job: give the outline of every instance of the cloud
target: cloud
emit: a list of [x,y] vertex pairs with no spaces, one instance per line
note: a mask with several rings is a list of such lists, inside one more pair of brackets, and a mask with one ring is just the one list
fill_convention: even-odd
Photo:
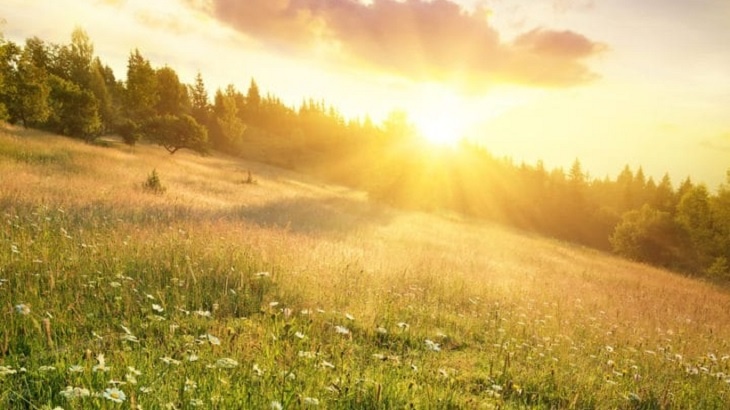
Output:
[[570,86],[593,80],[597,76],[585,65],[585,60],[601,52],[604,47],[582,35],[571,31],[556,31],[540,28],[524,33],[511,42],[501,42],[499,33],[487,22],[488,10],[478,7],[472,11],[467,11],[451,0],[373,0],[368,3],[354,0],[211,0],[207,9],[215,18],[268,46],[305,56],[318,50],[336,50],[338,57],[374,69],[417,80],[451,82],[478,88],[501,82],[541,86]]
[[700,142],[700,146],[707,149],[714,150],[712,151],[730,152],[730,132],[726,132],[715,137],[706,139]]

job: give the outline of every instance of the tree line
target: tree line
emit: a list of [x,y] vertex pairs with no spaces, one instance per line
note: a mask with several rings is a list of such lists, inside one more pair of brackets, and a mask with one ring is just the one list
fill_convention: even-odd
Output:
[[253,78],[244,94],[232,85],[216,90],[211,99],[200,72],[191,85],[182,83],[173,67],[154,67],[136,48],[129,55],[125,80],[117,79],[112,69],[94,54],[93,44],[83,29],[73,31],[70,44],[52,44],[35,37],[27,39],[23,47],[0,37],[0,119],[93,142],[102,135],[117,134],[130,146],[143,139],[160,145],[172,154],[183,148],[206,154],[210,149],[316,175],[327,180],[367,191],[372,198],[400,207],[432,211],[446,210],[503,223],[618,254],[628,258],[692,274],[722,280],[730,280],[730,178],[713,193],[688,178],[675,187],[667,174],[659,182],[645,175],[642,169],[625,168],[614,178],[589,178],[578,159],[569,170],[547,170],[541,162],[531,165],[495,157],[484,148],[466,141],[452,149],[413,149],[421,144],[405,112],[394,112],[378,125],[368,118],[346,119],[335,107],[314,99],[305,99],[296,107],[288,106],[272,94],[263,94]]

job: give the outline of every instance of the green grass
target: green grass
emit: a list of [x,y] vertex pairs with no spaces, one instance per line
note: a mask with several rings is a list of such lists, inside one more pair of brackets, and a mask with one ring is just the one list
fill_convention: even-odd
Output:
[[[18,409],[245,408],[329,408],[526,408],[723,409],[730,400],[730,298],[725,290],[591,251],[478,222],[391,210],[367,202],[361,194],[260,165],[221,157],[171,156],[153,147],[94,147],[46,135],[18,138],[12,128],[0,135],[0,153],[27,152],[30,157],[65,152],[63,161],[19,161],[14,153],[0,161],[0,408]],[[154,167],[167,191],[155,196],[141,186]],[[258,184],[240,185],[241,169],[251,168]],[[104,396],[114,386],[126,396],[120,404]],[[76,173],[49,172],[57,167],[84,170]]]

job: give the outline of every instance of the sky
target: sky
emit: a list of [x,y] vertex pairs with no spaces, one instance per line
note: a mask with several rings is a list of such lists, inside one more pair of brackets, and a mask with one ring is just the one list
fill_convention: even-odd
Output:
[[297,105],[307,98],[323,99],[351,118],[369,115],[378,122],[395,110],[404,110],[419,129],[434,140],[463,135],[483,145],[494,154],[530,164],[542,159],[547,167],[568,167],[578,158],[592,177],[616,176],[626,164],[659,180],[668,171],[675,185],[687,176],[713,189],[723,182],[730,167],[730,38],[730,1],[720,0],[245,0],[3,0],[0,4],[1,29],[6,39],[21,43],[32,35],[52,43],[68,43],[74,27],[82,27],[94,42],[96,54],[124,80],[129,52],[136,47],[156,67],[167,65],[175,69],[183,81],[191,83],[200,70],[210,93],[231,83],[245,93],[251,79],[289,105]]

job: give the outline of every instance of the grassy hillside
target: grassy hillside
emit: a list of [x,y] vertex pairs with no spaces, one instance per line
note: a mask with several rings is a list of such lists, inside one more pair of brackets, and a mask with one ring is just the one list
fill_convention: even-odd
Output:
[[[201,157],[182,152],[172,156],[155,146],[90,146],[59,137],[4,126],[0,138],[0,408],[147,408],[404,408],[724,408],[730,397],[730,295],[723,289],[591,251],[456,216],[399,212],[367,201],[362,194],[266,166],[218,156]],[[142,187],[155,169],[165,193],[155,193]],[[256,183],[243,183],[250,169]]]

